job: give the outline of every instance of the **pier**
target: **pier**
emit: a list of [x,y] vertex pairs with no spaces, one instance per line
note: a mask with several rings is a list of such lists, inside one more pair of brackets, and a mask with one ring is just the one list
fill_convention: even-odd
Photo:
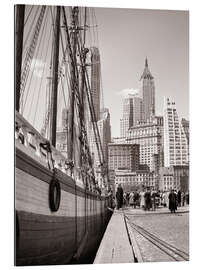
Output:
[[188,223],[189,215],[189,206],[179,207],[175,214],[171,214],[168,209],[163,207],[156,209],[156,211],[145,211],[141,209],[125,208],[121,210],[115,210],[112,216],[98,250],[94,262],[95,264],[104,263],[125,263],[148,262],[173,261],[189,261],[188,239],[189,231]]

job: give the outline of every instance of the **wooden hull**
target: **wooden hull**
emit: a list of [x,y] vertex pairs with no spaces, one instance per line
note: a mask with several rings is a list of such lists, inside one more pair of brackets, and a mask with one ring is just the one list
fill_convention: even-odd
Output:
[[107,208],[111,203],[111,197],[99,196],[84,190],[80,187],[76,186],[72,178],[59,171],[56,172],[56,177],[60,183],[61,189],[61,199],[60,206],[57,212],[52,212],[49,207],[49,187],[52,177],[52,172],[21,149],[16,148],[16,201],[16,257],[16,265],[42,265],[57,264],[80,263],[90,263],[97,249],[112,213]]

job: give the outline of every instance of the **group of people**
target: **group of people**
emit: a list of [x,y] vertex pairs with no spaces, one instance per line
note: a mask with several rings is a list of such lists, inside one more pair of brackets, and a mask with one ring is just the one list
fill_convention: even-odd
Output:
[[122,187],[119,183],[116,193],[116,203],[117,209],[124,207],[122,206],[128,207],[132,207],[134,208],[139,207],[144,210],[148,211],[152,209],[152,211],[155,211],[157,207],[161,206],[166,207],[168,207],[172,214],[177,210],[177,207],[184,206],[185,204],[189,204],[189,192],[185,193],[180,191],[173,190],[173,189],[169,192],[162,192],[153,188],[148,188],[150,187],[144,188],[140,191],[137,190],[129,192],[124,192]]

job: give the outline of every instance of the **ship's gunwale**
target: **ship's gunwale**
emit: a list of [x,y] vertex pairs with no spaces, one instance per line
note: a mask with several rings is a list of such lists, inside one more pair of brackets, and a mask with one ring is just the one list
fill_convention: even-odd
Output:
[[[16,167],[30,174],[47,183],[50,183],[50,180],[53,175],[53,172],[47,168],[42,164],[28,155],[28,154],[16,147]],[[61,171],[57,169],[56,168],[56,172],[55,177],[59,180],[61,184],[62,190],[70,192],[73,194],[75,194],[74,188],[75,189],[77,190],[77,195],[82,197],[87,196],[93,197],[96,200],[105,200],[110,195],[103,196],[84,189],[77,185],[71,177],[65,174]],[[35,168],[35,174],[34,172],[31,167]],[[42,174],[46,177],[43,177],[41,173],[44,173]]]

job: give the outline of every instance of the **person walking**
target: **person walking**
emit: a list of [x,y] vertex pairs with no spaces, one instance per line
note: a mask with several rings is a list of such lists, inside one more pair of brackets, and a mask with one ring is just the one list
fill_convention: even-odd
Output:
[[185,197],[187,206],[188,204],[189,206],[189,192],[187,191]]
[[155,211],[156,209],[156,196],[157,194],[154,188],[153,187],[151,194],[151,199],[152,207],[152,211]]
[[185,204],[185,193],[183,191],[181,194],[181,198],[182,206],[186,205]]
[[149,188],[148,187],[147,191],[146,191],[144,196],[145,200],[145,210],[150,210],[151,206],[151,193]]
[[163,192],[162,197],[162,203],[163,207],[166,207],[167,206],[166,199],[166,192]]
[[134,193],[134,207],[135,209],[138,204],[139,206],[139,192],[138,194],[137,189]]
[[133,206],[134,202],[134,192],[130,192],[129,199],[129,205],[132,206]]
[[169,211],[170,209],[171,213],[175,213],[175,212],[177,209],[177,196],[175,192],[173,191],[175,190],[171,190],[171,192],[169,194]]
[[124,192],[123,195],[123,205],[126,206],[126,192]]
[[121,184],[119,184],[116,192],[117,207],[117,209],[118,209],[122,208],[123,202],[123,188],[122,190]]
[[129,192],[127,192],[126,195],[126,206],[129,206]]
[[178,207],[182,206],[181,205],[181,191],[179,190],[177,194]]
[[145,209],[145,196],[144,198],[145,194],[144,190],[143,189],[140,193],[140,208]]

